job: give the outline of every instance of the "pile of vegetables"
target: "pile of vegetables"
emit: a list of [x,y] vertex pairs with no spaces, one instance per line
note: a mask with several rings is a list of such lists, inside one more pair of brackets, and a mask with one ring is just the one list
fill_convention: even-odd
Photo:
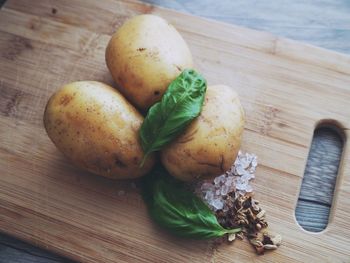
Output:
[[240,146],[244,122],[244,113],[237,95],[231,88],[223,85],[207,86],[207,80],[193,69],[192,57],[189,48],[177,30],[163,19],[152,15],[141,15],[128,20],[112,37],[106,49],[106,63],[117,85],[117,89],[96,81],[80,81],[67,84],[52,95],[47,104],[44,115],[44,124],[48,135],[60,151],[76,165],[95,174],[115,179],[125,179],[142,177],[143,195],[151,215],[157,223],[178,235],[194,238],[211,238],[241,231],[241,228],[229,229],[223,228],[207,205],[192,192],[184,182],[190,182],[201,178],[214,177],[223,173],[230,168],[236,157]]

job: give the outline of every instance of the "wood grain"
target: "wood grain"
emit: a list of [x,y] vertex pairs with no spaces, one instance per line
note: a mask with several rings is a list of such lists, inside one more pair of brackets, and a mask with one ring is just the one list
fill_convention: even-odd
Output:
[[327,226],[333,200],[335,186],[344,143],[338,131],[330,129],[329,127],[321,127],[316,129],[314,135],[305,169],[305,170],[295,214],[298,222],[305,230],[316,232],[324,230]]
[[[259,1],[259,2],[243,0],[232,1],[228,0],[216,1],[212,0],[196,1],[175,0],[171,1],[155,0],[146,0],[146,2],[204,17],[270,32],[279,36],[283,36],[339,51],[350,54],[350,42],[345,40],[350,38],[350,18],[348,14],[350,9],[349,2],[345,1],[295,1],[291,2],[277,1]],[[296,217],[304,228],[317,232],[322,231],[328,223],[329,209],[332,204],[333,192],[336,181],[337,172],[342,146],[336,133],[330,129],[316,134],[310,152],[313,156],[308,162],[304,177],[306,186],[301,188],[299,199],[303,201],[298,204],[296,211]],[[324,207],[319,206],[320,201]],[[315,204],[314,209],[311,204]],[[314,213],[304,213],[309,211]]]
[[[305,262],[318,260],[345,261],[349,258],[348,242],[350,237],[349,218],[349,150],[346,144],[333,209],[331,221],[326,231],[316,235],[305,232],[297,224],[293,215],[314,128],[319,119],[334,119],[340,122],[347,136],[350,124],[348,106],[350,91],[348,85],[350,78],[350,57],[281,38],[265,33],[198,18],[130,1],[61,1],[53,5],[50,0],[32,3],[22,0],[9,0],[0,12],[0,41],[2,65],[0,69],[1,83],[0,123],[0,230],[82,262],[251,262]],[[267,210],[272,230],[284,235],[284,245],[277,251],[258,258],[247,242],[236,242],[232,245],[224,245],[215,250],[212,242],[177,239],[165,233],[150,221],[137,189],[132,188],[131,182],[116,182],[94,176],[78,170],[62,157],[45,134],[41,120],[44,107],[49,96],[63,83],[81,79],[94,79],[113,84],[104,63],[104,49],[111,33],[128,17],[145,12],[163,16],[176,26],[189,44],[194,56],[197,67],[208,79],[209,84],[229,84],[237,90],[245,107],[248,121],[244,136],[243,150],[258,153],[261,162],[255,183],[257,197]],[[76,11],[83,7],[85,11],[76,16]],[[96,18],[95,12],[105,14]]]

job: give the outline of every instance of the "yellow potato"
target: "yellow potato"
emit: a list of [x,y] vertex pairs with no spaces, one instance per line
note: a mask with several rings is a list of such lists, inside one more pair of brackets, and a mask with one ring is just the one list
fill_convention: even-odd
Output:
[[171,175],[181,180],[187,181],[191,181],[200,177],[212,177],[220,175],[229,169],[233,163],[237,155],[240,148],[242,135],[244,126],[244,113],[237,94],[229,87],[221,85],[215,86],[208,86],[206,96],[200,116],[190,124],[183,134],[161,151],[161,159],[163,164]]
[[175,79],[184,69],[193,67],[192,56],[188,47],[184,40],[175,28],[162,18],[152,15],[141,15],[132,18],[120,27],[110,40],[106,50],[106,60],[107,66],[119,88],[126,98],[136,106],[141,109],[147,109],[161,98],[171,81]]
[[44,124],[48,135],[60,151],[70,159],[74,164],[93,173],[111,178],[120,179],[140,177],[148,172],[152,167],[155,161],[153,155],[148,159],[143,167],[139,169],[139,165],[144,155],[138,139],[138,131],[144,119],[131,104],[117,91],[108,85],[99,82],[91,81],[80,81],[68,84],[63,87],[51,97],[46,107],[44,115]]

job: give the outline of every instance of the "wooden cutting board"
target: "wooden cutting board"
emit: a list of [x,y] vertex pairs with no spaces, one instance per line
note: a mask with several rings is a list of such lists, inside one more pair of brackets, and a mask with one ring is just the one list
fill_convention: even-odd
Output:
[[[350,117],[350,58],[340,54],[277,37],[270,34],[207,20],[131,1],[95,0],[30,1],[22,0],[8,0],[0,12],[0,94],[0,229],[4,232],[82,262],[325,262],[350,262],[350,177],[349,144],[346,144],[337,183],[330,222],[326,230],[317,234],[308,233],[298,226],[294,213],[310,144],[315,126],[325,120],[335,120],[349,137]],[[128,18],[141,13],[153,13],[166,18],[180,31],[192,50],[197,69],[204,74],[210,84],[228,84],[238,91],[246,111],[247,121],[242,150],[258,154],[260,163],[255,182],[256,196],[266,210],[272,230],[283,235],[284,243],[277,251],[261,256],[256,256],[252,247],[244,240],[216,247],[212,241],[195,241],[176,238],[166,233],[150,221],[137,187],[130,181],[113,181],[86,173],[72,166],[53,145],[45,133],[42,121],[43,111],[49,96],[63,84],[77,80],[99,80],[114,85],[104,61],[104,51],[111,34]]]

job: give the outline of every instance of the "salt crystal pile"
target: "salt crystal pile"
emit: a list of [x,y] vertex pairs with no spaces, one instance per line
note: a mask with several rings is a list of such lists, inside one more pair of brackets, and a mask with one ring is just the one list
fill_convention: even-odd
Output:
[[243,153],[240,150],[235,161],[230,170],[223,174],[217,177],[212,181],[207,180],[200,183],[199,188],[199,193],[202,198],[209,206],[214,212],[221,209],[225,212],[229,209],[228,208],[225,203],[226,198],[229,193],[235,192],[235,195],[244,195],[253,191],[252,185],[251,187],[250,183],[251,179],[255,178],[254,174],[257,166],[257,157],[255,154]]

